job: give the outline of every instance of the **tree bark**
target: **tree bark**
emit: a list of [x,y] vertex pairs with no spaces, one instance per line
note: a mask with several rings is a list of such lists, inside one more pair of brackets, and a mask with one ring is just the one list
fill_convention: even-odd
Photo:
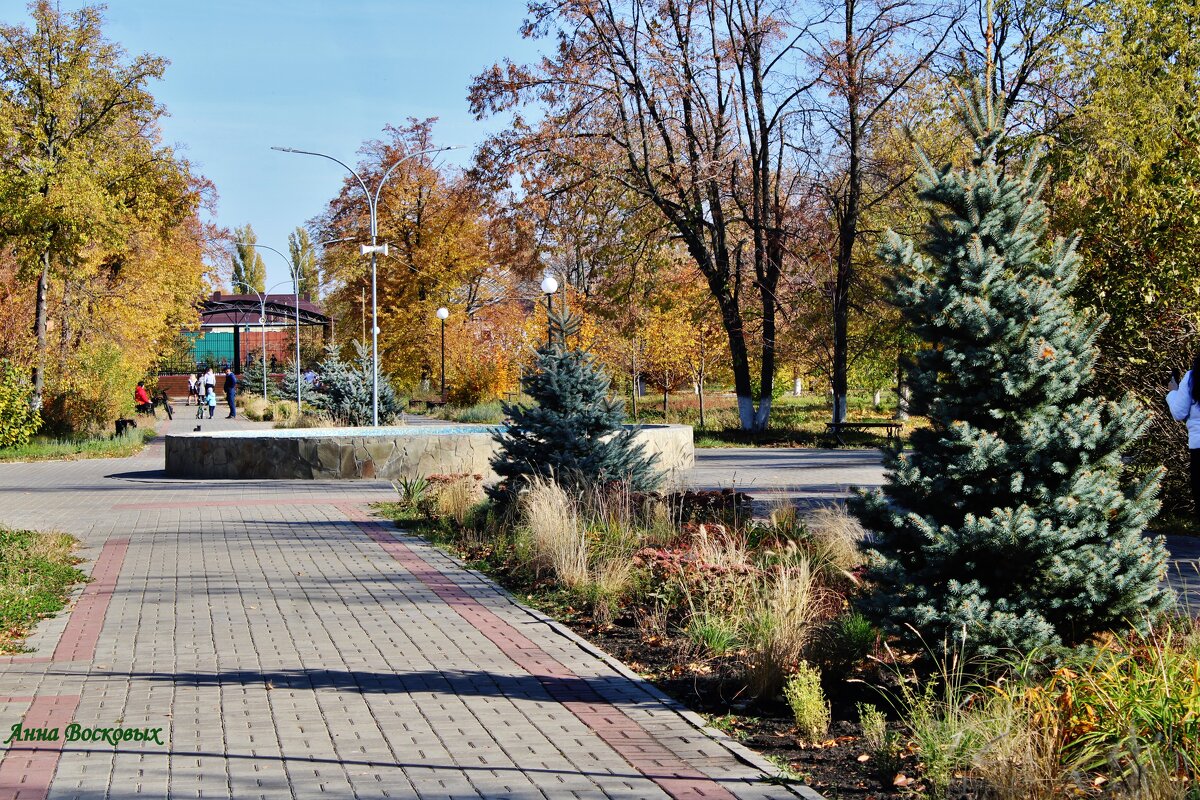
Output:
[[862,177],[861,153],[862,141],[862,123],[860,117],[859,57],[855,45],[855,0],[845,0],[845,57],[848,161],[846,179],[846,192],[842,206],[839,210],[837,267],[833,305],[834,326],[832,387],[833,391],[832,416],[834,424],[845,420],[848,389],[848,339],[849,293],[852,278],[853,250],[857,234]]
[[899,421],[904,421],[909,419],[909,408],[910,390],[908,385],[904,378],[903,356],[897,358],[897,403],[895,415],[895,419]]
[[45,369],[47,352],[47,304],[49,288],[50,264],[50,252],[48,248],[42,255],[42,270],[37,283],[35,314],[33,329],[36,340],[36,346],[32,376],[33,392],[31,403],[36,408],[41,408],[43,402]]

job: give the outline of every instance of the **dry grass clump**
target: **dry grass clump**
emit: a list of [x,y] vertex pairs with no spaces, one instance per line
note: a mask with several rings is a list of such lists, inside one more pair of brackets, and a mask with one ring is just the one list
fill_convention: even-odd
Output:
[[536,569],[550,569],[556,579],[567,588],[580,588],[589,578],[587,544],[579,513],[578,503],[557,484],[548,480],[536,480],[531,482],[529,490],[522,498],[522,512]]
[[813,546],[820,558],[839,570],[848,571],[860,566],[864,561],[860,545],[866,536],[866,532],[859,521],[848,512],[842,504],[822,506],[809,514],[806,523],[813,541]]
[[481,480],[473,475],[460,475],[439,484],[436,488],[434,504],[434,513],[439,517],[449,519],[461,528],[465,526],[472,511],[484,498]]
[[796,556],[789,565],[780,565],[764,572],[760,579],[758,591],[748,611],[746,626],[748,673],[748,686],[756,696],[773,695],[781,690],[788,675],[794,671],[801,661],[806,648],[815,635],[822,610],[822,590],[808,560],[802,556]]
[[[238,397],[238,405],[242,414],[247,418],[254,421],[270,421],[274,419],[274,411],[272,403],[263,399],[260,395],[253,395],[247,396],[243,395]],[[222,406],[219,400],[218,407]]]

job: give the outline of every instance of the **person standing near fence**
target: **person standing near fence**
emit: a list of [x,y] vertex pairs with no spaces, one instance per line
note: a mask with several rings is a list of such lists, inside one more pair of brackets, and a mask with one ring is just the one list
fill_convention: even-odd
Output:
[[198,398],[197,387],[198,382],[195,374],[188,373],[188,395],[187,404],[191,405],[193,397],[197,397],[197,402],[199,402]]

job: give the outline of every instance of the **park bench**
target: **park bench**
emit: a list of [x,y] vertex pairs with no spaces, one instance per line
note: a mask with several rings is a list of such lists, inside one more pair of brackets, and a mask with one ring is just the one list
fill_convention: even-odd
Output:
[[903,424],[899,422],[868,422],[845,421],[838,423],[830,422],[826,424],[826,435],[832,437],[839,446],[846,446],[842,436],[843,431],[854,431],[865,432],[871,430],[884,429],[889,442],[894,438],[898,441],[902,432]]
[[447,405],[447,401],[442,399],[411,399],[409,402],[410,408],[420,409],[427,412]]

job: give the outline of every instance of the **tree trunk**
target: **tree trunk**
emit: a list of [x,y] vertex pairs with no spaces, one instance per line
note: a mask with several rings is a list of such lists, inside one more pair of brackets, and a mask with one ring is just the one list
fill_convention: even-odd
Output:
[[663,403],[664,423],[669,423],[669,398],[668,391],[664,388],[663,395]]
[[632,416],[635,423],[638,421],[638,405],[637,401],[638,397],[638,374],[636,366],[636,357],[631,375]]
[[31,403],[36,408],[40,408],[43,402],[44,382],[47,348],[47,298],[49,290],[50,262],[50,253],[48,249],[43,253],[42,270],[37,283],[34,329],[36,340],[36,347],[32,374],[33,392]]
[[878,410],[881,408],[882,398],[882,390],[878,388],[874,390],[873,399],[873,405],[876,410]]
[[897,362],[897,404],[895,414],[895,419],[899,421],[909,420],[909,408],[910,390],[908,385],[904,378],[903,362],[902,357],[898,357]]
[[861,151],[862,145],[862,123],[860,116],[859,56],[855,47],[854,0],[845,0],[846,75],[849,76],[846,88],[848,161],[846,177],[846,192],[842,206],[838,211],[838,248],[833,306],[834,326],[833,357],[833,422],[839,423],[845,420],[848,387],[848,339],[849,293],[852,276],[853,252],[856,237],[862,179]]
[[705,413],[704,390],[705,373],[703,369],[701,369],[699,375],[698,391],[699,403],[699,428],[706,428]]
[[737,400],[740,426],[742,430],[749,431],[754,430],[756,415],[750,373],[749,359],[740,316],[730,301],[721,303],[724,324],[730,346],[731,362]]

